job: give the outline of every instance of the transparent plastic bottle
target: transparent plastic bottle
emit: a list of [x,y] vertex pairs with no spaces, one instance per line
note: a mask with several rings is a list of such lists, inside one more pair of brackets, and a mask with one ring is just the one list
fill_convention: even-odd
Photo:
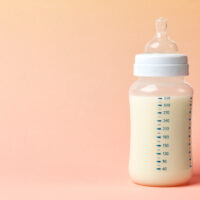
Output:
[[129,164],[129,173],[133,181],[139,184],[151,186],[172,186],[184,184],[188,182],[192,175],[191,146],[191,114],[193,90],[190,85],[184,81],[184,76],[188,75],[188,71],[187,56],[182,54],[178,54],[176,44],[168,38],[166,30],[167,26],[167,20],[163,18],[156,19],[156,37],[148,43],[145,48],[145,53],[136,55],[134,70],[134,74],[140,78],[131,86],[129,92],[131,127],[130,155]]

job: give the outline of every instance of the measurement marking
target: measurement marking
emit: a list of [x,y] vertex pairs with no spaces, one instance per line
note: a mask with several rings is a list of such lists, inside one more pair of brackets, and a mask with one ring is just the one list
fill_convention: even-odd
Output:
[[[162,151],[170,145],[166,142],[167,140],[165,139],[169,139],[169,132],[170,127],[165,125],[169,125],[170,121],[169,117],[170,113],[170,106],[171,106],[170,102],[171,98],[169,96],[165,97],[157,97],[158,101],[157,102],[157,116],[156,123],[157,121],[156,127],[157,125],[156,130],[158,131],[156,135],[157,140],[156,141],[156,151],[158,152],[155,152],[157,156],[156,162],[155,165],[156,170],[163,171],[167,170],[167,168],[166,166],[162,166],[162,162],[164,164],[167,163],[167,159],[162,161],[162,156],[168,156],[170,152],[166,151]],[[164,143],[162,142],[162,138],[164,142],[165,141]]]

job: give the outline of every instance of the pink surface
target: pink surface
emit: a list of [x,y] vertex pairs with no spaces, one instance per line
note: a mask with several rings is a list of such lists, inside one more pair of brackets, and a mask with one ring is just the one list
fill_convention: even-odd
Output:
[[153,199],[157,200],[160,199],[165,200],[174,199],[188,200],[190,199],[195,200],[199,200],[200,194],[199,190],[200,184],[200,177],[194,177],[191,181],[190,185],[177,187],[165,188],[146,187],[138,185],[133,184],[128,181],[119,181],[121,180],[97,182],[99,181],[91,182],[83,182],[85,183],[77,182],[47,182],[35,182],[29,183],[31,182],[22,183],[24,182],[10,183],[6,183],[0,184],[1,190],[0,197],[5,200],[16,199],[42,200],[46,199],[51,200],[57,199],[62,200],[70,199],[71,200],[77,199],[98,200],[106,199],[121,200],[131,200],[135,199],[139,200],[148,199]]
[[195,91],[192,127],[194,174],[200,174],[200,158],[199,154],[200,138],[199,132],[200,128],[200,91],[200,63],[199,54],[200,28],[199,24],[200,14],[200,1],[171,0],[165,1],[129,0],[119,1],[109,0],[103,1],[84,0],[55,0],[9,0],[1,2],[0,13],[0,143],[0,178],[1,182],[0,199],[35,199],[98,199],[128,199],[141,198],[142,196],[156,198],[156,195],[177,200],[176,196],[185,199],[191,195],[195,199],[200,192],[198,183],[199,179],[195,179],[195,184],[186,187],[174,188],[149,188],[130,184],[127,171],[129,148],[129,119],[128,88],[136,78],[132,76],[132,66],[135,53],[142,53],[144,45],[154,35],[154,20],[158,17],[162,16],[169,19],[169,34],[177,43],[181,51],[189,56],[190,70],[190,75],[187,79],[192,85]]

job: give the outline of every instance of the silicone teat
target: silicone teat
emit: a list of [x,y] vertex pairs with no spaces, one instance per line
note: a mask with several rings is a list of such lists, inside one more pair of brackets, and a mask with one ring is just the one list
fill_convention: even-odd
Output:
[[160,17],[162,18],[158,18],[155,22],[156,28],[156,34],[154,38],[146,44],[145,49],[145,53],[176,53],[178,52],[178,48],[175,42],[169,39],[167,32],[167,19]]

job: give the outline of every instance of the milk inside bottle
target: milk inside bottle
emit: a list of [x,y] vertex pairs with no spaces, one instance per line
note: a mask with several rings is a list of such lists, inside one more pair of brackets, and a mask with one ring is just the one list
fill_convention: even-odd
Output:
[[135,183],[152,186],[171,186],[184,184],[188,182],[192,174],[191,147],[191,114],[193,90],[189,84],[184,81],[184,76],[188,76],[188,64],[186,55],[178,53],[178,49],[175,43],[167,36],[167,20],[163,18],[156,19],[156,35],[145,47],[145,53],[136,55],[134,67],[134,74],[139,79],[130,87],[129,94],[131,131],[130,144],[129,173],[131,178]]

